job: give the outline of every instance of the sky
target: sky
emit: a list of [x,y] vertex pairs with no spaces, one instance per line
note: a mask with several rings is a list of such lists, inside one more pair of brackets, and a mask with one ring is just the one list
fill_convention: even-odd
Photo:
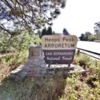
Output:
[[66,7],[65,8],[61,10],[61,14],[54,20],[53,19],[53,23],[52,30],[56,32],[57,33],[62,33],[64,27],[65,28],[66,28],[68,32],[72,35],[75,35],[79,37],[82,34],[80,33],[84,33],[88,31],[92,33],[93,34],[95,34],[93,29],[94,27],[94,23],[98,22],[99,20],[100,22],[100,0],[67,0],[66,5]]

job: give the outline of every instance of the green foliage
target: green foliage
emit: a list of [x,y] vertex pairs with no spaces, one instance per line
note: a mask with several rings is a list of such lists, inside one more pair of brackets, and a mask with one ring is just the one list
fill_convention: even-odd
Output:
[[84,40],[85,37],[83,33],[82,33],[80,37],[79,38],[80,40]]
[[56,8],[54,12],[54,13],[58,15],[59,13],[60,15],[60,10]]
[[53,31],[53,35],[56,35],[55,31]]
[[[60,9],[58,8],[64,8],[66,4],[66,0],[20,0],[18,1],[14,0],[10,0],[10,2],[9,2],[5,0],[0,0],[0,29],[1,29],[7,32],[11,35],[18,34],[16,33],[12,34],[13,32],[12,28],[13,29],[17,27],[20,31],[26,30],[30,30],[32,32],[37,29],[42,29],[40,28],[46,24],[51,25],[52,25],[51,21],[52,19],[57,17],[60,13]],[[9,22],[12,22],[13,23],[12,27],[9,27]],[[5,27],[5,21],[3,22],[2,20],[6,20],[6,23],[7,27]],[[47,12],[50,12],[50,15],[48,16]]]
[[49,26],[46,34],[48,35],[52,35],[53,31],[52,33],[52,28],[50,27]]
[[42,36],[45,35],[46,35],[47,31],[45,27],[42,31]]
[[41,44],[41,39],[36,39],[38,40],[34,40],[34,44],[37,45],[41,45],[42,43]]
[[[45,76],[45,78],[41,77],[43,76],[38,77],[35,81],[34,79],[32,80],[26,78],[25,80],[21,80],[16,82],[8,79],[0,85],[0,99],[3,100],[29,100],[33,100],[34,97],[34,100],[72,100],[98,100],[100,97],[100,60],[93,60],[89,57],[83,54],[78,55],[80,56],[75,55],[74,61],[75,59],[77,63],[79,62],[83,62],[87,63],[91,62],[89,68],[93,68],[94,69],[91,71],[87,70],[86,73],[75,73],[71,75],[68,75],[67,78],[63,78],[62,76],[56,75],[59,73],[56,73],[53,77],[48,75]],[[13,65],[17,67],[18,65],[23,64],[26,62],[28,54],[28,51],[21,51],[23,52],[19,52],[15,55],[11,55],[3,57],[0,63],[1,65],[2,63],[3,68],[7,68],[11,70],[7,71],[9,72],[16,67],[13,67],[11,66]],[[7,72],[3,72],[5,73],[0,73],[0,81],[2,76],[3,79],[4,77]],[[93,73],[89,73],[92,72],[93,71]],[[9,67],[4,67],[7,66]]]
[[93,41],[97,39],[96,35],[89,35],[88,37],[88,41]]
[[78,63],[84,63],[88,64],[90,60],[90,59],[91,58],[86,55],[80,55],[82,56],[78,59]]
[[26,50],[22,51],[14,53],[9,54],[4,56],[0,58],[0,74],[1,74],[0,78],[0,82],[1,82],[6,78],[7,78],[10,73],[10,71],[11,71],[19,66],[19,65],[24,64],[27,62],[28,52],[29,51]]
[[100,40],[95,40],[95,42],[100,42]]
[[85,32],[85,34],[82,33],[80,37],[78,38],[82,41],[93,41],[98,38],[94,35],[93,35],[89,32]]
[[100,22],[97,22],[93,25],[95,25],[94,30],[94,31],[96,34],[97,39],[100,40]]
[[99,41],[100,39],[100,33],[96,33],[96,36]]
[[[31,45],[40,45],[41,44],[41,40],[40,40],[38,35],[32,34],[32,35],[27,32],[29,31],[25,31],[23,32],[18,34],[12,37],[10,36],[12,35],[2,32],[0,32],[0,38],[1,36],[0,43],[0,52],[5,52],[3,53],[8,52],[15,51],[28,50],[30,46]],[[35,43],[36,41],[36,44]]]
[[63,34],[66,35],[70,35],[68,31],[66,31],[68,30],[64,28],[63,30]]
[[41,31],[43,32],[38,31],[39,37],[42,38],[42,36],[47,35],[55,35],[55,32],[53,32],[51,27],[47,27],[49,28],[47,30],[46,27]]

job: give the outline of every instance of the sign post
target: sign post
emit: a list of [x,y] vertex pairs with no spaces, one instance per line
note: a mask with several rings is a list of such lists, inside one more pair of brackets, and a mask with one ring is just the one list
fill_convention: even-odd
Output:
[[45,62],[49,64],[71,64],[73,61],[76,48],[77,42],[77,37],[73,35],[66,35],[62,37],[60,36],[62,35],[46,35],[42,37],[42,47],[44,54],[45,58]]

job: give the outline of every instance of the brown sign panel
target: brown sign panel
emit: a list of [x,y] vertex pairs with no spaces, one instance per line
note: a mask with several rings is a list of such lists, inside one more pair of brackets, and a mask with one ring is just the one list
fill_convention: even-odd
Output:
[[73,35],[67,35],[62,37],[59,35],[51,35],[53,36],[49,35],[51,36],[46,35],[48,36],[43,36],[42,39],[42,44],[45,58],[45,62],[47,63],[58,64],[71,64],[73,61],[76,47],[77,41],[77,37]]

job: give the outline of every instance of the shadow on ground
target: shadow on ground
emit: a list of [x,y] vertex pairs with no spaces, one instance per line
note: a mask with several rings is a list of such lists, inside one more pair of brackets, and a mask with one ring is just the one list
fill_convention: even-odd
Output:
[[65,86],[66,86],[66,76],[64,77],[59,76],[61,75],[55,74],[57,75],[53,75],[52,77],[49,75],[48,74],[45,78],[43,77],[38,77],[38,78],[34,80],[34,79],[25,78],[24,80],[17,81],[9,79],[5,80],[5,81],[0,87],[0,100],[59,100],[59,97],[63,94]]

